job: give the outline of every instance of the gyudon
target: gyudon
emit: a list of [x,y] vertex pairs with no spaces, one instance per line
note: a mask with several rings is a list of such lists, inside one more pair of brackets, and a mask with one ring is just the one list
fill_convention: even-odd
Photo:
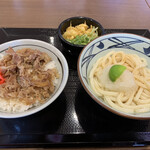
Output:
[[41,104],[45,102],[47,98],[49,98],[54,91],[56,86],[59,75],[57,68],[56,70],[55,62],[51,59],[49,55],[45,53],[38,50],[34,50],[29,48],[20,49],[16,51],[15,51],[11,48],[10,48],[6,51],[6,55],[0,60],[0,109],[1,111],[14,112],[21,112],[26,110],[30,108]]

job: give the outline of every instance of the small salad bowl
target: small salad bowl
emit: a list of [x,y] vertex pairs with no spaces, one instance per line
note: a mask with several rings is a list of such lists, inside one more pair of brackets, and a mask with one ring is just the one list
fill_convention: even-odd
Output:
[[[74,27],[81,24],[86,24],[90,28],[91,24],[93,28],[96,28],[96,31],[98,35],[98,37],[104,34],[105,33],[104,29],[100,23],[95,20],[91,18],[79,16],[80,17],[72,17],[65,20],[59,25],[58,30],[58,35],[65,49],[64,49],[65,51],[70,53],[72,55],[78,57],[78,56],[83,48],[88,44],[83,44],[85,45],[76,44],[72,43],[64,38],[63,35],[66,31],[67,28],[71,26]],[[81,41],[77,41],[80,43],[81,43]],[[81,40],[79,37],[78,40]]]

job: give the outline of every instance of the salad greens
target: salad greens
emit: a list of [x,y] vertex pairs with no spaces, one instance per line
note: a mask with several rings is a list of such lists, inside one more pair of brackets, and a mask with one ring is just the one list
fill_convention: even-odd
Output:
[[68,39],[66,40],[73,44],[82,45],[86,45],[93,40],[98,37],[98,33],[97,29],[99,28],[95,28],[93,25],[92,30],[90,33],[86,33],[80,36],[81,35],[77,35],[74,39],[69,40],[71,39]]

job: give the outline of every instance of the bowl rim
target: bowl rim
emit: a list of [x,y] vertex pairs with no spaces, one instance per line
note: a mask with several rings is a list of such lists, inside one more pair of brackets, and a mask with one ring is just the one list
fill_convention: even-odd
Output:
[[[51,104],[57,99],[64,89],[67,83],[69,74],[69,69],[68,64],[66,59],[62,53],[61,51],[51,44],[40,40],[32,39],[17,39],[19,40],[14,40],[10,41],[0,44],[0,47],[6,47],[8,48],[10,44],[12,44],[17,42],[19,46],[23,42],[30,44],[36,43],[36,45],[43,46],[45,48],[50,49],[51,53],[53,53],[58,58],[58,62],[59,62],[62,68],[62,72],[64,75],[62,76],[62,80],[55,94],[44,103],[36,108],[36,105],[34,110],[34,107],[31,111],[31,109],[29,109],[23,112],[12,113],[8,112],[0,112],[0,118],[18,118],[24,117],[35,114],[35,113],[39,112],[47,107]],[[15,47],[16,44],[14,44]],[[51,100],[53,101],[50,101]]]
[[124,113],[120,111],[118,111],[104,104],[95,97],[93,93],[89,91],[84,82],[81,75],[80,70],[80,62],[81,56],[84,51],[86,48],[87,47],[93,42],[94,44],[94,40],[95,41],[99,38],[104,38],[105,36],[118,35],[116,34],[120,35],[119,34],[125,35],[136,36],[140,38],[142,38],[146,40],[149,40],[150,42],[150,39],[146,37],[143,37],[143,36],[131,33],[125,33],[121,32],[119,33],[110,33],[103,35],[99,37],[98,37],[86,45],[82,50],[79,55],[77,63],[77,70],[80,81],[83,87],[90,97],[101,106],[107,110],[119,116],[130,119],[139,120],[149,120],[150,118],[150,116],[143,116],[145,117],[139,116],[133,116],[129,114]]
[[76,17],[71,17],[66,19],[62,21],[58,27],[58,35],[62,41],[66,43],[71,46],[74,46],[79,48],[83,48],[87,45],[79,45],[73,44],[64,39],[61,33],[61,28],[64,23],[69,21],[73,19],[85,19],[90,20],[96,23],[97,25],[98,23],[98,27],[99,25],[102,32],[101,36],[105,34],[105,31],[103,27],[99,22],[94,19],[89,17],[79,16],[74,16]]

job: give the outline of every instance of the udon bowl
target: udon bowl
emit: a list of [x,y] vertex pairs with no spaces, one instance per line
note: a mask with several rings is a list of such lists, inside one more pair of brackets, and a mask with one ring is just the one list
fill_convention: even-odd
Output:
[[132,119],[143,120],[150,119],[150,111],[143,113],[129,113],[121,111],[111,107],[109,104],[105,103],[103,99],[95,94],[92,88],[91,87],[89,80],[89,75],[91,70],[93,66],[97,60],[113,50],[114,51],[122,51],[126,53],[139,55],[138,56],[146,59],[148,64],[147,68],[150,68],[150,57],[149,59],[150,53],[150,39],[140,36],[132,34],[124,33],[111,33],[113,34],[109,34],[101,36],[94,40],[85,47],[80,54],[78,60],[78,66],[77,64],[78,69],[78,73],[81,83],[86,91],[92,99],[97,102],[100,105],[109,111],[117,115],[128,118]]
[[56,100],[63,90],[67,82],[68,78],[68,65],[66,60],[60,50],[50,44],[39,40],[29,39],[21,39],[19,40],[15,40],[1,44],[0,47],[0,54],[5,55],[5,51],[10,47],[16,50],[24,48],[29,48],[34,49],[47,53],[55,63],[55,64],[60,76],[58,80],[57,84],[54,91],[49,99],[46,100],[45,103],[42,104],[31,108],[23,112],[9,113],[11,112],[2,112],[0,109],[0,118],[13,118],[24,117],[38,112],[42,110],[48,106]]

